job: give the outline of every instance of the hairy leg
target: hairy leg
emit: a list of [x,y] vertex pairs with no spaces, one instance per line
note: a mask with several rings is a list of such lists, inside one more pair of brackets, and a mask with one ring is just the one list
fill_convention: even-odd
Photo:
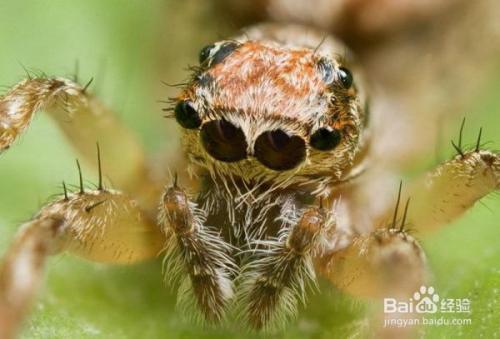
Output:
[[14,337],[25,316],[29,311],[29,308],[43,276],[43,267],[47,256],[54,251],[55,245],[53,240],[61,226],[62,219],[55,216],[31,221],[25,224],[19,233],[17,238],[8,251],[0,270],[0,338],[10,338]]
[[165,191],[160,208],[160,223],[167,238],[166,255],[164,260],[166,279],[171,283],[180,281],[181,285],[178,294],[178,306],[184,309],[185,313],[192,315],[195,320],[217,323],[223,319],[229,302],[233,295],[233,285],[232,280],[236,273],[236,265],[231,257],[232,247],[215,231],[205,224],[206,217],[204,211],[198,209],[195,203],[190,200],[184,191],[176,183]]
[[334,220],[321,208],[312,207],[297,214],[294,209],[282,216],[284,223],[276,239],[256,241],[250,262],[243,268],[241,292],[238,298],[241,317],[247,321],[250,327],[256,330],[282,328],[292,318],[296,316],[299,303],[305,303],[306,297],[306,287],[316,287],[316,279],[313,261],[314,256],[321,252],[326,244],[326,239],[334,227]]
[[350,246],[318,259],[318,267],[321,273],[338,287],[354,295],[367,297],[400,296],[407,296],[417,290],[426,280],[425,256],[423,250],[415,239],[403,230],[396,228],[378,229],[371,233],[355,237]]
[[424,232],[434,230],[447,224],[459,217],[470,208],[479,200],[490,193],[500,188],[500,159],[499,155],[489,151],[475,150],[467,152],[462,152],[453,159],[441,165],[424,177],[408,184],[408,189],[403,191],[403,195],[412,198],[412,207],[409,212],[408,217],[409,223],[413,229]]
[[[477,148],[470,151],[459,150],[459,154],[452,159],[443,163],[431,171],[408,181],[403,182],[401,197],[403,201],[411,199],[411,207],[408,212],[407,220],[410,229],[415,230],[420,235],[436,230],[448,224],[458,218],[474,205],[477,201],[500,188],[500,154]],[[397,176],[393,173],[373,170],[361,177],[354,183],[342,189],[340,195],[342,199],[340,206],[357,233],[365,234],[376,228],[383,227],[392,219],[392,215],[397,198]]]
[[[360,184],[362,194],[343,195],[349,208],[345,210],[352,217],[348,220],[366,221],[359,217],[360,206],[377,206],[370,209],[370,220],[364,223],[364,227],[360,227],[349,246],[339,251],[318,259],[318,269],[331,281],[340,288],[355,295],[386,297],[407,297],[426,281],[425,257],[417,241],[403,229],[406,225],[420,234],[437,229],[459,217],[481,198],[499,188],[500,180],[500,160],[498,155],[492,152],[476,149],[466,152],[457,147],[458,155],[452,159],[444,163],[431,172],[408,183],[404,183],[400,194],[394,194],[396,190],[387,191],[387,184],[391,179],[385,181],[378,176],[372,176]],[[407,211],[404,223],[397,227],[394,208],[398,201],[411,199],[411,207]],[[373,227],[377,228],[371,232],[362,231]]]
[[[357,236],[349,246],[341,250],[318,259],[317,264],[319,272],[339,288],[355,296],[373,297],[379,302],[384,298],[393,298],[397,300],[406,300],[425,283],[427,279],[426,262],[424,253],[417,241],[400,227],[379,229],[371,233]],[[382,313],[383,306],[377,303],[371,318],[371,336],[385,338],[400,338],[413,337],[414,333],[411,327],[406,327],[385,326],[385,320],[396,321],[406,318],[417,318],[418,314],[408,313]]]
[[94,146],[98,141],[106,156],[107,172],[112,179],[115,186],[138,197],[143,196],[145,190],[151,186],[151,180],[148,175],[142,148],[130,131],[120,124],[111,110],[106,107],[95,97],[87,92],[89,83],[85,87],[64,78],[30,78],[19,83],[4,95],[0,97],[0,153],[10,147],[13,143],[28,127],[37,111],[45,111],[53,118],[76,149],[86,160],[95,165]]
[[165,238],[158,227],[144,218],[136,203],[121,192],[109,190],[84,191],[83,187],[79,192],[71,193],[65,192],[64,196],[45,206],[33,219],[22,226],[12,245],[8,248],[0,268],[0,338],[14,337],[22,321],[28,312],[38,286],[43,276],[43,269],[48,256],[65,250],[91,260],[108,263],[129,264],[154,257],[159,253],[165,242]]

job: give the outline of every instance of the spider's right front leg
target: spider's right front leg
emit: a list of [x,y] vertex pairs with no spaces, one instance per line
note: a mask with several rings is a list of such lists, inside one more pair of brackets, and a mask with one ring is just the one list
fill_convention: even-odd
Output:
[[165,240],[156,224],[145,218],[137,203],[126,195],[118,191],[101,189],[93,191],[84,191],[82,187],[79,192],[71,193],[65,192],[64,196],[42,208],[36,216],[21,227],[11,246],[7,250],[5,257],[0,264],[0,339],[14,337],[30,308],[33,299],[42,280],[44,267],[48,256],[66,251],[94,261],[121,264],[129,264],[154,257],[160,252]]
[[95,143],[98,142],[106,155],[107,174],[113,179],[114,186],[154,205],[160,192],[156,192],[154,188],[160,186],[150,178],[142,147],[134,136],[116,117],[113,111],[108,108],[96,97],[88,92],[88,85],[82,86],[68,79],[39,77],[41,78],[30,78],[20,82],[0,98],[0,154],[11,146],[29,126],[35,115],[40,111],[46,112],[58,125],[79,154],[92,165],[96,166],[95,151]]
[[190,308],[184,314],[195,314],[196,320],[204,320],[210,323],[220,322],[223,318],[229,301],[233,295],[233,287],[232,278],[234,278],[236,265],[231,257],[231,246],[217,233],[205,224],[205,212],[199,209],[196,204],[190,200],[184,191],[175,184],[166,190],[160,208],[160,222],[167,237],[168,241],[166,249],[165,266],[166,279],[173,282],[181,279],[181,284],[178,294],[178,305],[182,308]]

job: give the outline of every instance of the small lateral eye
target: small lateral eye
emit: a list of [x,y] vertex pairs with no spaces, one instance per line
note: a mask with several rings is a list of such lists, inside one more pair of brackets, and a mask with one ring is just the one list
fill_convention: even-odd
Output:
[[236,49],[239,47],[239,43],[232,41],[225,42],[209,45],[203,48],[200,52],[199,56],[199,60],[200,64],[210,67],[221,62]]
[[201,119],[198,113],[193,106],[191,102],[185,100],[178,102],[174,110],[175,114],[176,121],[184,128],[189,129],[194,129],[198,128],[201,124]]
[[329,127],[324,127],[319,129],[313,133],[310,139],[310,145],[317,150],[326,151],[334,149],[340,143],[341,139],[341,134],[339,130]]
[[210,55],[211,50],[216,46],[213,44],[205,46],[200,52],[199,55],[199,63],[202,64],[206,62]]
[[230,41],[231,42],[226,42],[221,45],[217,51],[213,54],[211,65],[213,65],[217,64],[221,62],[229,55],[240,46],[236,42]]
[[352,86],[353,82],[353,76],[351,72],[346,68],[344,67],[340,67],[338,73],[338,75],[343,87],[347,89],[348,89]]

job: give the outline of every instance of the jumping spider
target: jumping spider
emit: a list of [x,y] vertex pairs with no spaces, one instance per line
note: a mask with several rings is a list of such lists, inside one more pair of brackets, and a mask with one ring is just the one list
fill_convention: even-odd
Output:
[[[167,115],[174,118],[182,129],[182,158],[171,181],[161,194],[161,184],[150,177],[139,145],[105,107],[81,85],[63,78],[29,78],[15,86],[0,99],[0,150],[5,151],[28,126],[35,112],[42,110],[53,116],[84,158],[92,158],[94,141],[99,141],[98,154],[100,180],[95,190],[84,189],[80,171],[80,189],[73,192],[64,189],[64,194],[45,206],[29,221],[24,224],[7,252],[0,271],[0,337],[12,336],[26,315],[39,282],[47,256],[67,251],[97,262],[131,264],[163,254],[166,279],[174,285],[179,283],[178,304],[196,318],[211,324],[219,324],[228,316],[236,316],[254,329],[271,329],[282,326],[297,313],[298,304],[305,303],[307,288],[315,286],[318,273],[342,289],[357,295],[409,294],[425,281],[425,256],[418,242],[404,229],[407,222],[416,230],[435,229],[460,215],[478,200],[499,186],[500,160],[497,154],[480,148],[480,137],[474,150],[464,151],[460,141],[456,147],[459,154],[422,178],[387,191],[370,190],[375,177],[385,176],[397,183],[394,173],[381,173],[377,162],[371,158],[371,131],[363,77],[344,45],[332,37],[297,26],[270,24],[256,26],[246,30],[244,35],[212,44],[202,49],[191,79],[167,110]],[[100,149],[107,155],[106,170],[120,191],[105,187],[102,180]]]

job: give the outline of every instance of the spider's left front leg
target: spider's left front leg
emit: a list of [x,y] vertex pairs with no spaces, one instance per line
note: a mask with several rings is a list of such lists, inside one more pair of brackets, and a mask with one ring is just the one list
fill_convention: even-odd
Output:
[[[355,295],[387,297],[407,297],[426,281],[426,269],[424,253],[416,240],[404,231],[404,223],[396,227],[393,221],[390,227],[379,228],[369,233],[356,236],[350,245],[343,249],[323,257],[319,261],[319,270],[337,286]],[[405,219],[412,228],[419,232],[435,230],[459,217],[481,198],[499,188],[500,184],[500,155],[477,148],[467,152],[460,150],[457,156],[439,166],[433,171],[405,185],[405,189],[395,202],[397,207],[399,199],[406,200],[411,199],[411,206]],[[393,220],[394,204],[381,215],[378,220]],[[382,329],[391,332],[391,336],[396,329]],[[391,314],[395,317],[406,316],[403,314]],[[378,221],[374,221],[373,227],[377,226]],[[380,223],[382,227],[388,223]]]
[[448,224],[459,217],[482,198],[500,188],[500,155],[490,151],[477,148],[467,152],[460,151],[456,157],[440,165],[433,171],[409,184],[403,195],[411,197],[412,205],[408,215],[408,221],[415,230],[422,231],[431,231]]
[[[426,283],[427,274],[425,254],[416,240],[404,230],[404,220],[401,226],[378,229],[370,233],[357,235],[347,247],[332,253],[326,253],[317,259],[317,267],[320,273],[337,287],[351,295],[365,297],[374,297],[376,301],[385,298],[395,298],[391,300],[405,300]],[[414,318],[418,316],[411,312],[401,313],[396,308],[381,312],[383,306],[379,306],[371,319],[371,327],[373,331],[370,337],[395,338],[413,337],[413,329],[409,327],[392,326],[392,322],[398,323],[407,318]]]
[[[401,197],[403,201],[411,198],[411,207],[408,212],[407,221],[411,228],[421,234],[429,233],[447,225],[461,216],[467,211],[478,201],[489,194],[496,191],[500,188],[500,154],[486,150],[480,150],[479,143],[474,150],[464,151],[457,146],[458,154],[453,158],[441,164],[433,170],[404,184]],[[388,199],[379,196],[378,192],[368,186],[368,191],[377,192],[378,196],[371,196],[372,199],[377,199],[388,202],[373,219],[370,227],[379,227],[385,225],[380,221],[390,220],[396,199],[395,195]],[[360,207],[364,200],[353,199],[354,210]]]
[[[399,200],[406,201],[411,198],[411,205],[405,218],[410,227],[420,233],[435,230],[458,218],[480,199],[500,187],[500,156],[490,151],[479,150],[479,141],[475,149],[465,152],[458,147],[459,155],[442,164],[431,172],[405,185],[400,195],[394,197],[394,202],[385,205],[381,213],[373,218],[371,225],[372,229],[378,227],[375,231],[355,237],[351,245],[322,259],[320,269],[338,286],[358,295],[384,295],[384,291],[408,293],[424,281],[425,275],[422,250],[414,238],[399,229],[401,227],[385,228],[388,220],[393,220],[391,226],[395,226],[394,207]],[[353,211],[358,211],[366,200],[353,198]],[[391,283],[398,282],[398,286],[385,285],[384,281]],[[374,192],[378,195],[380,191],[369,187],[368,191]],[[382,196],[370,196],[374,199],[385,200]],[[379,241],[386,238],[391,241]]]
[[299,302],[305,303],[306,287],[311,285],[315,286],[316,280],[313,260],[315,255],[323,250],[327,236],[333,230],[334,220],[321,208],[312,207],[303,211],[301,215],[284,215],[285,226],[274,240],[257,241],[254,254],[259,256],[243,268],[241,293],[239,297],[241,316],[245,318],[251,327],[258,330],[263,329],[271,329],[285,325],[288,320],[296,315]]
[[389,296],[400,297],[407,297],[419,288],[426,280],[426,261],[424,252],[417,240],[400,227],[380,228],[370,233],[356,236],[348,246],[332,253],[328,253],[317,259],[317,267],[322,274],[339,288],[355,296],[370,297],[385,297]]

